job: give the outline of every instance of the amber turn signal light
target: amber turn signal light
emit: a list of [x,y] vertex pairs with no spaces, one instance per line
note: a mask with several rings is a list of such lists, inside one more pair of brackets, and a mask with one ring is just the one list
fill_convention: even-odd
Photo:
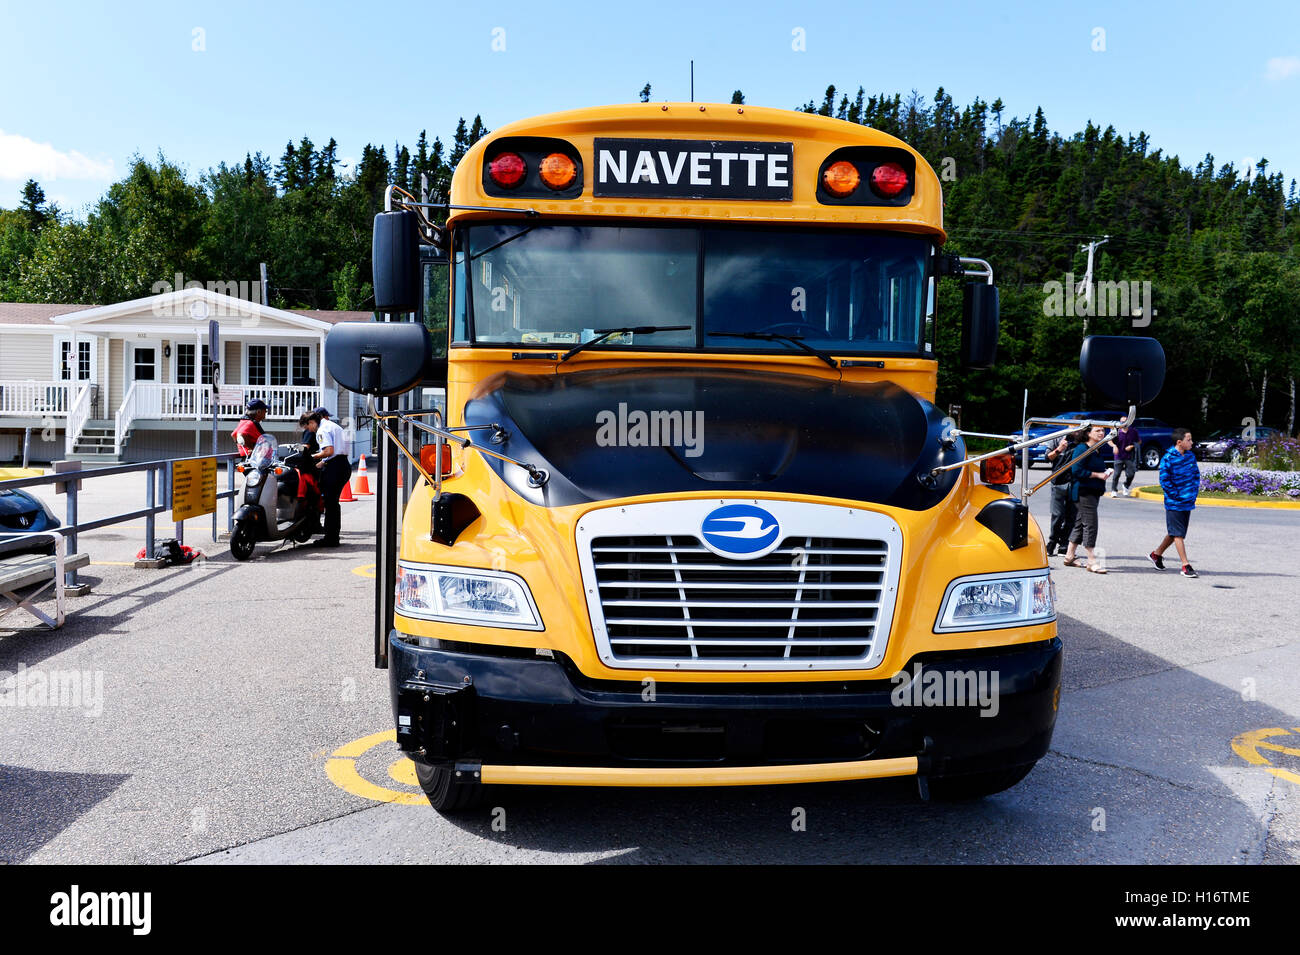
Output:
[[823,174],[823,184],[825,188],[831,195],[842,198],[852,194],[858,187],[860,183],[860,175],[855,165],[849,161],[839,160],[827,167]]
[[[422,445],[420,452],[420,460],[421,466],[425,472],[431,475],[435,473],[438,443]],[[448,477],[452,472],[452,456],[450,444],[445,443],[441,445],[442,450],[441,477]]]
[[980,463],[980,477],[985,484],[996,485],[1008,485],[1014,480],[1016,469],[1014,454],[1006,453],[986,459]]
[[557,191],[565,189],[573,183],[577,174],[577,167],[572,158],[562,153],[555,152],[546,156],[540,163],[539,172],[541,178],[548,187]]

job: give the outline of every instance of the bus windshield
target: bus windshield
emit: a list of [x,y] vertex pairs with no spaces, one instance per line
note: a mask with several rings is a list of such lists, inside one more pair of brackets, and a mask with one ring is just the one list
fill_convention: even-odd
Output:
[[[458,237],[455,261],[458,272],[453,342],[458,344],[569,347],[594,339],[603,330],[628,326],[688,326],[684,329],[612,335],[595,348],[797,351],[780,337],[794,337],[825,353],[914,354],[920,352],[932,242],[922,237],[878,232],[704,227],[498,223],[468,226]],[[749,333],[770,338],[742,338]]]

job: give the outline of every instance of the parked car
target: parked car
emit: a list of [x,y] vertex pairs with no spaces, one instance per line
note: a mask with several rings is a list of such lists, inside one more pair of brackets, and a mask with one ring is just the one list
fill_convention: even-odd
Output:
[[1206,438],[1195,442],[1193,448],[1196,458],[1203,461],[1226,461],[1231,459],[1233,451],[1250,448],[1282,433],[1276,429],[1265,427],[1257,427],[1252,441],[1243,437],[1242,429],[1233,429],[1216,431]]
[[7,531],[23,533],[47,530],[60,527],[60,522],[47,505],[28,491],[21,489],[0,489],[0,533]]
[[[1173,444],[1171,424],[1152,417],[1137,417],[1134,424],[1139,433],[1141,444],[1139,451],[1139,466],[1148,469],[1158,469],[1162,455]],[[1070,420],[1114,420],[1122,412],[1110,411],[1072,411],[1059,414],[1054,417]],[[1046,464],[1046,455],[1049,445],[1037,445],[1030,449],[1030,465]],[[1113,450],[1108,446],[1096,452],[1102,464],[1108,467],[1113,463]],[[1041,436],[1060,429],[1055,426],[1037,426],[1029,429],[1030,436]]]
[[[60,521],[45,503],[26,490],[20,489],[0,489],[0,537],[7,533],[32,533],[60,528]],[[45,538],[32,545],[30,552],[54,554],[54,545]],[[6,553],[25,552],[29,549],[15,550],[11,548]]]

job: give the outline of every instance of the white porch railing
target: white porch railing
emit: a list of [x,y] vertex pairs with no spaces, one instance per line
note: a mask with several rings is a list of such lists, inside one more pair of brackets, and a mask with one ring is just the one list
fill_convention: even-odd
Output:
[[120,456],[125,438],[138,414],[138,394],[139,382],[133,382],[123,399],[122,403],[115,415],[115,455]]
[[[119,454],[126,436],[135,422],[143,420],[189,420],[209,418],[213,410],[212,386],[205,384],[177,384],[136,381],[129,389],[117,414],[115,424],[116,447]],[[268,404],[268,420],[295,421],[302,412],[311,410],[323,404],[323,389],[318,387],[283,386],[229,385],[222,388],[227,400],[217,400],[216,410],[219,417],[230,419],[239,418],[244,414],[246,401],[258,397]]]
[[91,418],[92,408],[92,396],[95,386],[90,383],[85,383],[77,393],[68,412],[65,430],[65,452],[69,457],[74,453],[75,447],[87,422]]
[[76,394],[77,382],[27,379],[23,380],[0,380],[0,416],[31,417],[35,418],[56,417],[66,417]]

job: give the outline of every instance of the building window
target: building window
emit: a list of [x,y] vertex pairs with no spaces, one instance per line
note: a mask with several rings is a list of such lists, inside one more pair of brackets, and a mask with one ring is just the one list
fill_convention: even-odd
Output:
[[267,372],[266,361],[266,346],[258,345],[249,345],[247,354],[248,384],[253,385],[265,385]]
[[288,346],[269,346],[270,356],[270,385],[275,386],[283,386],[288,384]]
[[292,351],[293,381],[294,385],[312,385],[311,368],[311,346],[293,346]]
[[[177,361],[176,382],[180,384],[194,384],[196,379],[195,358],[195,345],[191,343],[182,343],[177,345]],[[204,345],[201,352],[201,381],[206,384],[211,384],[211,371],[208,346]]]
[[248,385],[257,385],[284,386],[289,384],[289,346],[279,345],[248,345],[247,360],[249,375]]
[[[89,381],[91,377],[91,355],[92,341],[77,341],[77,381]],[[62,380],[71,380],[71,341],[63,341],[61,345],[61,353],[60,370]]]
[[156,381],[156,350],[152,347],[134,347],[133,351],[133,381]]

